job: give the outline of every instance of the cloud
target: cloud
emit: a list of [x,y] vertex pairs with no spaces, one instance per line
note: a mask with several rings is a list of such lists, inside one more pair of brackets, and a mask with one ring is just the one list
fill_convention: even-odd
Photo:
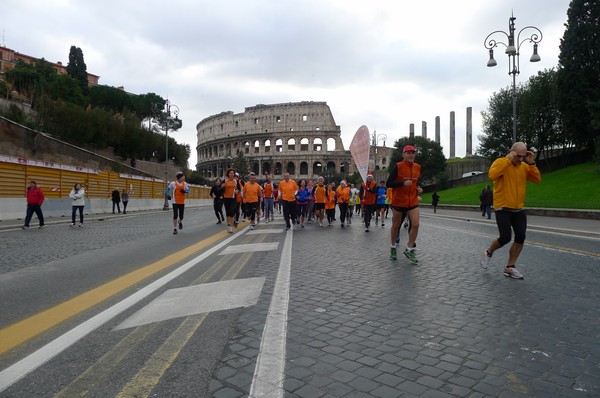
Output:
[[496,53],[498,68],[486,68],[487,53],[483,45],[484,38],[494,30],[507,30],[511,10],[517,18],[517,30],[530,24],[539,27],[544,35],[539,51],[543,61],[533,65],[525,61],[532,47],[524,45],[521,72],[517,79],[520,84],[539,70],[556,66],[569,0],[530,0],[512,5],[500,0],[463,0],[459,3],[442,0],[423,2],[336,0],[277,1],[255,0],[192,1],[174,0],[168,3],[156,1],[106,0],[102,2],[59,1],[33,2],[6,0],[0,21],[6,46],[22,53],[67,64],[70,45],[82,48],[89,72],[100,75],[102,84],[121,86],[134,93],[153,92],[170,99],[179,106],[185,126],[173,136],[192,147],[192,168],[196,159],[196,124],[206,117],[228,110],[238,113],[253,105],[309,100],[328,102],[347,148],[357,128],[363,124],[388,136],[388,144],[409,133],[409,124],[414,122],[416,133],[420,134],[422,120],[428,123],[428,136],[433,139],[435,117],[440,115],[445,153],[449,155],[448,128],[450,111],[456,111],[457,131],[456,155],[465,155],[465,107],[473,107],[474,149],[480,132],[480,114],[492,94],[511,83],[506,59],[501,48]]

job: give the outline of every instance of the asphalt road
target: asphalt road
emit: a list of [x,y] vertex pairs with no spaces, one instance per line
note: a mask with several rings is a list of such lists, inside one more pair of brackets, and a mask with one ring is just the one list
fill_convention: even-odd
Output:
[[234,236],[225,233],[208,208],[187,209],[184,230],[173,236],[169,212],[150,212],[88,217],[83,228],[69,228],[67,219],[48,220],[46,228],[22,231],[17,222],[0,224],[0,397],[111,396],[201,397],[284,396],[294,397],[505,396],[600,396],[600,244],[600,221],[531,217],[526,245],[518,265],[526,277],[521,281],[506,278],[500,273],[508,255],[506,247],[495,254],[488,271],[478,267],[480,253],[496,235],[495,223],[475,213],[442,211],[435,215],[424,208],[418,243],[419,265],[411,265],[404,257],[389,261],[389,223],[366,234],[358,219],[348,228],[307,226],[285,233],[279,215],[273,224],[260,224],[252,234],[243,223]]

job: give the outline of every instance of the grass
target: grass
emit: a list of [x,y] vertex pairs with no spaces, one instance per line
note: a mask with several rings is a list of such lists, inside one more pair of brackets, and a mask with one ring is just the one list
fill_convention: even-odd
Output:
[[[589,162],[542,174],[542,181],[539,185],[528,182],[525,206],[532,208],[558,208],[581,209],[600,209],[600,175],[597,164]],[[479,205],[479,194],[489,182],[491,186],[491,181],[449,189],[437,192],[440,197],[440,205],[446,204],[467,205]],[[422,194],[423,203],[430,204],[432,193]]]

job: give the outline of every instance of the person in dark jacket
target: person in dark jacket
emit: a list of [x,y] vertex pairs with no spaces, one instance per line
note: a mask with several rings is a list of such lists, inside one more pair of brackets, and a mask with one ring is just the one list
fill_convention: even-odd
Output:
[[440,196],[436,193],[438,192],[434,192],[432,196],[432,206],[435,214],[437,211],[437,206],[439,203]]
[[491,210],[493,203],[493,192],[491,189],[490,185],[487,185],[485,190],[482,193],[482,201],[483,209],[482,216],[483,216],[487,215],[487,219],[491,219]]
[[42,190],[38,187],[36,181],[30,181],[29,187],[27,189],[26,196],[27,204],[26,217],[22,229],[27,230],[33,215],[35,213],[39,221],[39,228],[44,227],[44,218],[43,213],[41,207],[44,200],[44,194]]
[[112,192],[111,197],[112,195],[112,202],[113,204],[112,209],[112,213],[115,214],[115,206],[117,207],[118,213],[121,213],[120,205],[121,199],[120,193],[117,187]]
[[209,194],[213,199],[213,206],[215,214],[217,218],[217,224],[221,224],[225,219],[223,212],[223,206],[224,202],[223,200],[224,190],[222,186],[222,181],[220,178],[216,178],[214,185],[213,185]]

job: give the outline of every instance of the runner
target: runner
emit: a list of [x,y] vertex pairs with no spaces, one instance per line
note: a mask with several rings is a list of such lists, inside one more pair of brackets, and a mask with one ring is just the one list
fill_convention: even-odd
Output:
[[260,185],[256,181],[256,174],[251,171],[249,180],[244,186],[243,193],[243,197],[245,204],[246,214],[250,221],[250,230],[254,230],[256,223],[256,213],[258,209],[260,201],[262,200],[262,189]]
[[376,219],[375,224],[377,227],[379,218],[381,218],[381,226],[384,227],[385,225],[384,217],[385,215],[385,203],[387,191],[385,184],[386,183],[383,179],[377,189],[376,204]]
[[223,198],[226,213],[227,223],[227,233],[233,233],[234,229],[234,219],[237,203],[236,198],[239,188],[236,178],[236,173],[234,169],[231,168],[226,171],[226,178],[223,184]]
[[264,221],[267,223],[273,220],[274,208],[274,200],[276,192],[276,188],[275,184],[271,181],[271,176],[269,173],[265,173],[266,182],[263,184],[264,204]]
[[414,162],[416,153],[415,148],[411,145],[406,145],[403,149],[403,160],[395,164],[390,173],[386,186],[393,189],[391,207],[393,211],[392,223],[392,227],[390,231],[391,241],[391,253],[390,257],[393,261],[397,259],[397,239],[399,235],[399,230],[403,219],[407,217],[411,225],[407,245],[403,253],[411,262],[418,263],[415,251],[415,242],[419,228],[419,222],[420,210],[418,206],[419,202],[418,195],[423,192],[422,188],[418,185],[420,176],[420,165]]
[[354,184],[350,184],[350,197],[348,203],[348,210],[346,220],[347,218],[347,224],[350,225],[352,224],[352,217],[354,212],[354,208],[356,204],[356,199],[358,195],[357,192],[354,187]]
[[215,214],[218,220],[216,224],[221,224],[225,219],[222,208],[223,208],[223,191],[222,180],[219,178],[217,178],[214,185],[213,185],[209,194],[213,199],[213,206]]
[[311,225],[313,218],[314,220],[314,197],[312,194],[314,186],[313,181],[314,180],[308,180],[307,185],[307,189],[309,190],[310,194],[308,199],[307,214],[308,218],[307,223]]
[[240,178],[239,173],[235,172],[235,179],[237,187],[237,191],[235,197],[235,212],[234,210],[235,218],[233,225],[236,229],[239,223],[240,214],[244,214],[243,221],[245,221],[245,214],[242,212],[243,210],[242,206],[243,202],[243,188],[244,184],[242,179]]
[[169,186],[169,191],[172,195],[173,205],[173,235],[178,233],[177,226],[180,230],[184,227],[182,223],[184,216],[185,198],[185,194],[189,193],[189,188],[185,180],[185,175],[181,172],[176,173],[176,181],[171,182]]
[[328,183],[328,194],[325,201],[325,210],[328,222],[328,226],[331,226],[335,219],[336,194],[333,183]]
[[373,181],[373,175],[368,173],[367,180],[361,186],[360,194],[361,200],[363,207],[363,215],[365,226],[365,232],[369,232],[370,224],[373,213],[375,212],[377,185],[375,181]]
[[324,179],[321,175],[317,180],[317,184],[313,189],[312,193],[314,200],[315,220],[318,220],[319,223],[319,227],[323,227],[323,223],[325,208],[326,199],[328,195],[328,191],[327,187],[324,183]]
[[347,186],[346,180],[342,180],[339,187],[337,189],[336,193],[340,214],[341,228],[345,228],[345,223],[348,211],[348,204],[350,197],[350,188],[351,187]]
[[308,213],[308,207],[309,199],[312,195],[306,185],[306,180],[301,180],[299,188],[295,195],[297,202],[298,209],[298,213],[300,218],[300,224],[301,228],[304,228],[304,224],[305,218]]
[[284,180],[279,183],[278,190],[279,196],[281,201],[281,205],[283,209],[283,213],[286,224],[286,231],[291,228],[290,220],[293,225],[297,222],[297,208],[296,203],[295,194],[298,189],[298,185],[295,181],[290,179],[290,175],[289,172],[284,172]]

